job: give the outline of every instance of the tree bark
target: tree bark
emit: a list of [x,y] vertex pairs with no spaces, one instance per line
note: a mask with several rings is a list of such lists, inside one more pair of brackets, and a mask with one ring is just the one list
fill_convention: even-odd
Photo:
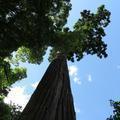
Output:
[[23,111],[19,120],[76,120],[75,112],[74,108],[73,99],[71,91],[69,75],[68,70],[66,58],[63,54],[59,54],[53,61],[49,66],[42,79],[31,97],[28,103]]

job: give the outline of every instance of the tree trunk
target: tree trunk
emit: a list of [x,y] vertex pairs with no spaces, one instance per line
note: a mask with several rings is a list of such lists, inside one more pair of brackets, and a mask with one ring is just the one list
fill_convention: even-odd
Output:
[[39,84],[31,97],[28,103],[23,111],[19,120],[76,120],[74,107],[73,103],[73,99],[71,91],[69,75],[68,71],[67,62],[65,57],[63,54],[59,54],[53,61],[49,66],[47,70]]

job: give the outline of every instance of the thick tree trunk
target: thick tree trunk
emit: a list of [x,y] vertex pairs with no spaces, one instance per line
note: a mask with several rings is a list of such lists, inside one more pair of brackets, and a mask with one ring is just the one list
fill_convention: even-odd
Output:
[[64,55],[60,54],[61,55],[58,55],[56,59],[53,60],[53,61],[49,66],[41,81],[40,82],[35,91],[31,97],[28,103],[23,111],[19,120],[76,120],[74,107],[73,103],[73,99],[71,91],[69,75],[68,70],[66,59]]

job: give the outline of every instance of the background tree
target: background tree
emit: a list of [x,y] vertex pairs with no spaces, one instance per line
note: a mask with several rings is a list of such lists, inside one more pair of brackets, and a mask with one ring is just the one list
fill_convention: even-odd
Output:
[[120,120],[120,101],[116,101],[110,100],[110,104],[113,108],[113,115],[112,115],[108,118],[106,119],[109,120]]
[[19,67],[19,64],[18,66],[16,62],[11,59],[7,57],[4,59],[0,59],[0,99],[2,99],[6,96],[7,96],[8,93],[10,89],[9,88],[11,85],[17,81],[22,79],[26,77],[27,76],[26,73],[26,69],[21,67]]
[[9,104],[4,103],[4,101],[2,100],[0,100],[0,120],[18,120],[18,119],[21,114],[21,106],[13,104],[7,105]]
[[10,90],[10,86],[17,81],[22,79],[26,77],[26,69],[18,66],[17,62],[9,57],[9,58],[7,57],[3,60],[5,61],[1,60],[0,65],[0,120],[17,120],[21,113],[21,107],[17,105],[11,103],[10,105],[5,103],[4,102],[4,98],[6,97]]
[[[71,9],[71,7],[70,0],[50,0],[52,1],[47,0],[43,2],[43,1],[39,0],[31,1],[33,0],[28,1],[26,0],[14,1],[10,2],[12,1],[1,1],[0,8],[1,17],[0,21],[1,25],[0,33],[0,55],[2,58],[8,56],[10,56],[12,52],[17,50],[19,47],[23,47],[20,49],[28,49],[23,54],[23,55],[29,62],[36,63],[40,63],[42,60],[43,55],[44,55],[47,48],[47,47],[51,46],[54,52],[54,50],[59,50],[66,53],[68,59],[72,59],[73,55],[75,54],[78,59],[82,58],[84,51],[88,54],[96,54],[100,57],[104,56],[106,57],[107,56],[105,52],[106,48],[106,44],[102,41],[102,37],[105,36],[104,27],[106,27],[110,21],[109,19],[110,13],[109,11],[105,9],[104,5],[98,8],[98,10],[96,14],[89,12],[91,11],[84,10],[81,14],[81,18],[75,23],[74,28],[72,31],[67,28],[65,28],[65,24],[67,23],[67,18]],[[30,59],[33,58],[32,60]]]

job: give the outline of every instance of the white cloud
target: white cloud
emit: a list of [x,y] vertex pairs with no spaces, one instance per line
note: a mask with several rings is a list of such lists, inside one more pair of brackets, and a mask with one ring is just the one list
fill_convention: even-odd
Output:
[[75,106],[75,111],[76,113],[80,113],[80,109],[76,107]]
[[78,68],[74,65],[67,67],[69,68],[69,72],[70,76],[76,76],[78,71]]
[[11,90],[6,98],[4,99],[5,103],[11,104],[12,103],[17,104],[21,106],[23,107],[21,108],[24,108],[30,97],[30,95],[26,94],[25,91],[25,87],[16,86],[12,88],[11,89]]
[[38,86],[39,82],[38,81],[32,84],[30,85],[34,88],[36,88]]
[[78,76],[78,70],[77,66],[73,65],[72,65],[68,67],[70,76],[71,76],[73,80],[76,84],[81,85],[81,82]]
[[88,81],[91,82],[92,82],[92,78],[91,74],[88,74]]
[[81,82],[79,78],[78,77],[74,77],[74,79],[73,79],[75,83],[78,83],[76,84],[81,85]]

